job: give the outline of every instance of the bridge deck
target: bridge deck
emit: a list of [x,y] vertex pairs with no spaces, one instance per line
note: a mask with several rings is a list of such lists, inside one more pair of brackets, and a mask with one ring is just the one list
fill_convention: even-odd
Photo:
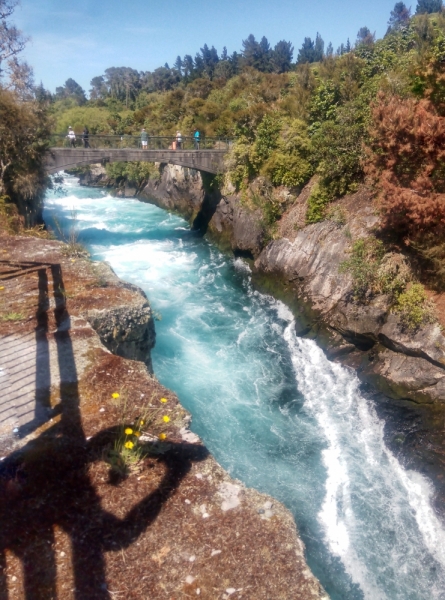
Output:
[[127,148],[120,149],[112,148],[88,148],[64,148],[56,147],[50,149],[46,161],[47,173],[52,174],[67,169],[90,164],[105,162],[118,162],[137,161],[173,164],[215,174],[224,171],[224,157],[226,150],[213,149],[191,150],[147,149],[147,150]]

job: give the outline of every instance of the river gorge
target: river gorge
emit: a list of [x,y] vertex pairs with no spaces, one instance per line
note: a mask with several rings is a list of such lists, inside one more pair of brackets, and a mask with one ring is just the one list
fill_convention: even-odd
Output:
[[354,370],[328,360],[313,340],[297,337],[293,315],[285,304],[253,288],[249,264],[242,259],[224,254],[202,236],[197,235],[182,218],[134,198],[116,198],[99,189],[79,186],[76,177],[65,178],[65,194],[48,193],[43,219],[55,230],[55,218],[66,235],[74,227],[94,260],[107,261],[120,278],[143,288],[158,315],[156,347],[152,353],[154,373],[161,383],[174,391],[193,418],[192,427],[219,463],[233,476],[283,502],[293,514],[307,551],[307,562],[333,600],[424,600],[445,598],[445,528],[432,507],[433,488],[426,476],[404,468],[384,442],[384,425],[371,399],[362,395]]

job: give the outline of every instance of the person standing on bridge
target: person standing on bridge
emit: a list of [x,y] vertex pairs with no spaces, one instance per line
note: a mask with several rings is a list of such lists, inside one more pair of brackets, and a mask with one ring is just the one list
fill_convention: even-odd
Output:
[[182,135],[179,130],[178,132],[177,130],[176,137],[176,148],[177,150],[181,150],[182,146]]
[[85,125],[83,133],[83,140],[84,148],[90,148],[89,141],[89,131],[86,125]]
[[199,150],[200,148],[200,133],[198,129],[195,129],[193,139],[194,137],[194,146],[196,150]]
[[76,137],[74,132],[71,126],[70,125],[68,129],[68,133],[67,137],[69,141],[71,147],[74,148],[76,147]]
[[141,132],[141,142],[142,150],[147,150],[148,144],[148,135],[144,127]]

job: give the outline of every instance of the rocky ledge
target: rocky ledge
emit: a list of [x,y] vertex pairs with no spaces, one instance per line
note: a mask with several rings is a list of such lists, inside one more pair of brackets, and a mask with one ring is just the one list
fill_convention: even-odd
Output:
[[[328,597],[306,565],[303,546],[290,513],[279,503],[231,479],[189,429],[190,417],[170,391],[162,387],[151,372],[150,352],[155,340],[153,320],[149,303],[142,291],[119,280],[108,266],[71,253],[69,248],[57,241],[13,236],[1,238],[0,275],[0,382],[2,387],[0,441],[0,595],[7,597],[109,599],[121,595],[136,599],[175,599],[198,596],[205,599],[319,599]],[[141,438],[146,455],[119,471],[114,450],[116,439],[143,414],[148,424]]]

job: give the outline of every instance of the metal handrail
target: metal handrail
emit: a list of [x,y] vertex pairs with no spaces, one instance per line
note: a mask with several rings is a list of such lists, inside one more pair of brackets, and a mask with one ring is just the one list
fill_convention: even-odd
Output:
[[[51,147],[71,147],[96,149],[111,148],[123,149],[125,148],[142,149],[141,135],[137,135],[97,134],[93,135],[89,134],[87,138],[81,133],[75,133],[76,139],[73,147],[70,139],[67,134],[57,134],[55,133],[50,135]],[[193,136],[182,136],[181,147],[178,147],[175,136],[152,136],[148,135],[147,144],[147,149],[156,150],[213,150],[228,151],[233,141],[227,138],[201,137],[198,143]]]

